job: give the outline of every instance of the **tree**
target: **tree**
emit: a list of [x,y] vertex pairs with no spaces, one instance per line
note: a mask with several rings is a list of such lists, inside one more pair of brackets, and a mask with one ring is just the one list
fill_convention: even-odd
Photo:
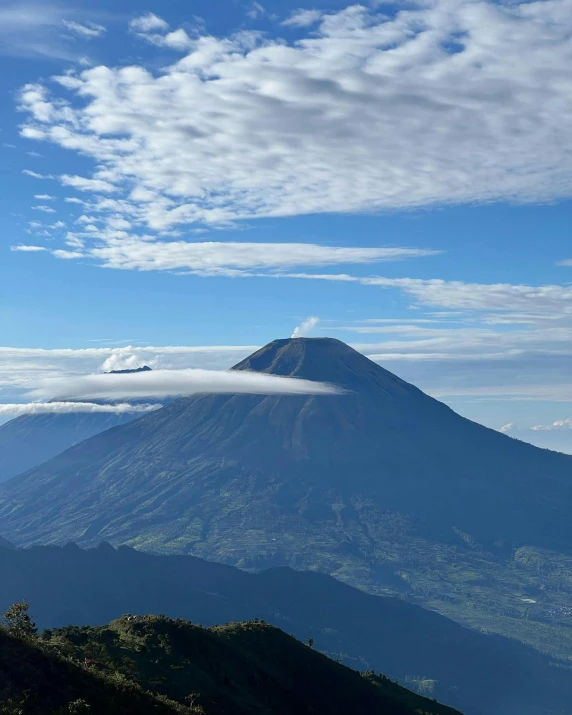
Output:
[[309,647],[309,648],[313,648],[314,643],[314,639],[312,638],[308,638],[306,642]]
[[4,628],[12,635],[18,638],[29,638],[35,636],[37,629],[29,614],[29,604],[25,601],[13,603],[3,615]]

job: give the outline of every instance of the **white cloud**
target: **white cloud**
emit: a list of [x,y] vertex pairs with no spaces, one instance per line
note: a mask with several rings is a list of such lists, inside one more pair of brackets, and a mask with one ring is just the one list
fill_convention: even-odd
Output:
[[61,10],[56,4],[45,2],[24,2],[8,4],[4,3],[0,9],[0,54],[18,57],[45,57],[53,59],[71,59],[70,55],[61,47],[58,41],[58,30],[61,26],[62,19]]
[[162,404],[134,405],[126,403],[114,404],[100,404],[85,402],[54,402],[39,403],[41,402],[21,404],[0,404],[0,415],[11,415],[15,416],[22,415],[57,414],[84,413],[114,413],[118,414],[129,413],[145,413],[161,408]]
[[[509,322],[522,322],[522,318],[526,315],[526,322],[549,319],[554,320],[572,315],[572,286],[548,285],[534,286],[523,284],[484,284],[438,279],[394,278],[378,276],[363,277],[344,274],[323,274],[283,273],[276,276],[278,278],[358,283],[367,286],[398,289],[421,305],[443,308],[483,311],[496,311],[513,313]],[[492,323],[494,316],[488,316]]]
[[167,22],[153,13],[148,13],[144,15],[131,20],[129,27],[132,32],[138,33],[161,32],[165,32],[168,30],[169,26]]
[[55,209],[49,206],[45,205],[35,205],[37,206],[32,206],[31,209],[34,210],[40,211],[46,213],[55,213]]
[[295,328],[291,337],[294,338],[306,337],[312,334],[313,330],[317,326],[319,322],[319,318],[315,317],[307,317],[300,325]]
[[571,417],[566,419],[556,421],[551,424],[547,425],[537,425],[530,428],[535,431],[543,431],[566,430],[572,430],[572,421]]
[[219,393],[313,395],[340,394],[335,386],[301,379],[281,377],[246,371],[219,371],[195,369],[182,370],[156,370],[141,373],[92,375],[72,378],[52,378],[43,380],[33,387],[30,394],[40,399],[77,399],[158,398],[170,396],[184,396],[206,393]]
[[55,199],[57,198],[48,194],[36,194],[38,195],[34,195],[34,198],[38,200],[49,201],[57,200]]
[[30,253],[46,251],[47,250],[45,247],[34,245],[23,245],[21,244],[19,245],[10,246],[10,250],[16,252],[26,252]]
[[84,177],[68,175],[63,175],[60,177],[61,183],[65,186],[70,186],[81,191],[103,193],[108,193],[117,191],[117,187],[107,181],[97,178],[90,179]]
[[[515,332],[514,339],[504,331],[491,330],[488,334],[467,333],[465,329],[457,334],[453,328],[447,333],[415,335],[388,335],[378,342],[353,343],[353,347],[398,375],[438,398],[448,402],[462,400],[463,405],[493,399],[506,405],[506,422],[513,421],[511,404],[516,400],[565,403],[572,401],[572,358],[569,347],[572,340],[572,328],[555,335],[535,326],[532,330]],[[100,370],[128,369],[148,365],[154,369],[177,370],[191,368],[214,370],[227,369],[258,349],[260,345],[208,346],[147,346],[127,345],[123,347],[104,347],[80,349],[41,349],[0,347],[0,399],[5,402],[30,401],[24,393],[39,381],[48,378],[70,379]]]
[[70,46],[69,40],[77,36],[88,40],[100,36],[105,32],[105,28],[89,19],[93,14],[89,9],[80,7],[81,3],[77,3],[72,7],[69,3],[32,0],[20,0],[16,2],[3,2],[0,7],[0,54],[19,58],[46,59],[81,63],[82,59]]
[[189,36],[184,29],[180,28],[161,37],[161,42],[159,44],[178,51],[184,51],[191,48],[193,44],[193,40]]
[[32,170],[27,169],[23,169],[22,173],[33,178],[40,179],[45,179],[52,178],[51,176],[43,175],[39,173]]
[[[402,6],[391,16],[357,5],[323,16],[318,30],[289,44],[253,32],[221,38],[197,34],[188,45],[188,54],[173,66],[154,71],[142,66],[98,66],[59,79],[67,92],[65,101],[31,93],[22,104],[30,117],[23,134],[91,157],[96,164],[93,176],[86,176],[83,191],[122,191],[121,207],[110,209],[157,231],[193,224],[220,224],[246,219],[324,212],[356,212],[482,201],[545,201],[570,196],[572,183],[572,129],[568,118],[572,112],[572,93],[565,69],[569,65],[572,24],[572,0],[502,4],[481,0],[437,1]],[[158,34],[165,45],[168,27],[164,20],[148,15],[132,22],[133,31]],[[170,40],[181,49],[188,43],[182,32]]]
[[426,250],[402,248],[351,248],[298,243],[200,242],[174,241],[152,242],[121,234],[118,238],[108,240],[105,246],[89,250],[88,255],[99,260],[105,267],[134,270],[168,270],[185,269],[207,275],[240,275],[254,270],[290,268],[294,266],[348,264],[392,261],[431,255],[436,252]]
[[541,448],[554,450],[572,455],[572,419],[567,419],[559,420],[547,425],[538,425],[530,427],[521,427],[513,423],[508,424],[500,428],[501,432],[508,434],[512,437],[529,443]]
[[103,26],[92,22],[80,23],[73,21],[65,21],[64,19],[63,24],[66,29],[84,39],[92,39],[100,37],[106,33],[106,28]]
[[308,27],[318,22],[323,17],[323,13],[321,11],[313,9],[300,9],[293,12],[288,19],[282,22],[282,25],[287,26],[303,28]]
[[191,368],[199,368],[211,370],[227,369],[240,361],[260,347],[259,345],[207,346],[138,346],[126,345],[122,347],[107,347],[72,349],[61,348],[53,349],[0,347],[0,397],[4,402],[13,401],[30,383],[49,378],[71,378],[102,370],[124,369],[148,365],[153,368],[173,370]]
[[266,10],[259,2],[253,1],[250,8],[247,12],[247,14],[250,18],[255,19],[266,14]]

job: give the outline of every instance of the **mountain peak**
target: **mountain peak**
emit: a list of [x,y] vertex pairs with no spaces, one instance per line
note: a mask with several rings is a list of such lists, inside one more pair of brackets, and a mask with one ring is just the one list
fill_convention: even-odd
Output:
[[248,370],[283,376],[296,377],[311,380],[327,382],[355,391],[371,388],[372,384],[383,388],[415,389],[356,350],[338,339],[326,337],[322,338],[301,337],[274,340],[233,367],[234,370]]
[[112,370],[103,374],[129,374],[134,373],[147,372],[153,370],[148,366],[146,365],[141,367],[132,369]]

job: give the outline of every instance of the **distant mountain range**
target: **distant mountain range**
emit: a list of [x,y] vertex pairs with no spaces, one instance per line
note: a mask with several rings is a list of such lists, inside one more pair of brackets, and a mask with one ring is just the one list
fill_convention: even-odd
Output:
[[[89,438],[105,430],[128,422],[141,416],[137,413],[79,413],[55,414],[21,415],[0,426],[0,483],[48,460],[72,446]],[[144,366],[136,369],[111,371],[106,374],[115,374],[136,373],[150,371],[150,367]]]
[[0,629],[0,712],[8,714],[53,715],[88,713],[95,715],[259,715],[344,715],[351,713],[394,715],[460,715],[456,711],[408,691],[378,674],[361,675],[333,661],[275,628],[260,622],[233,624],[207,629],[163,616],[126,616],[102,627],[92,628],[69,627],[55,632],[45,633],[41,639],[18,640]]
[[85,546],[107,540],[157,552],[188,553],[249,568],[283,565],[320,570],[369,590],[414,599],[464,623],[517,637],[560,656],[572,648],[570,629],[561,628],[572,591],[567,579],[572,541],[572,457],[541,450],[471,422],[337,340],[300,338],[274,341],[233,368],[330,382],[346,389],[346,394],[327,396],[202,395],[178,400],[155,412],[92,437],[4,485],[0,492],[0,533],[17,544],[76,541]]
[[7,551],[0,548],[0,613],[25,593],[34,619],[40,628],[54,628],[72,623],[78,626],[104,624],[124,614],[162,613],[209,626],[224,622],[263,619],[302,640],[313,638],[315,648],[353,668],[386,673],[404,685],[462,710],[467,715],[563,715],[572,699],[572,680],[570,666],[563,662],[553,664],[550,659],[516,641],[469,630],[444,617],[395,598],[371,596],[323,574],[276,568],[253,575],[225,565],[207,562],[191,556],[154,556],[123,547],[115,549],[105,543],[95,549],[83,550],[72,544],[64,547],[37,547]]

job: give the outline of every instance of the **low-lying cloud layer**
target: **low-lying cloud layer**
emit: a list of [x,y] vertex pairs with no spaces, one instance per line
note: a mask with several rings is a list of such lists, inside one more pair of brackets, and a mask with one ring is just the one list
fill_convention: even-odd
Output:
[[147,413],[158,409],[163,406],[160,404],[140,404],[134,405],[126,403],[112,404],[101,404],[85,402],[68,402],[55,401],[51,402],[40,402],[21,404],[0,404],[0,415],[8,415],[12,416],[27,415],[56,414],[89,413],[110,413],[114,414],[135,413]]
[[132,374],[112,374],[90,375],[72,378],[54,378],[43,380],[32,388],[31,394],[38,399],[81,399],[158,398],[184,396],[207,393],[241,394],[323,395],[339,394],[340,390],[333,385],[294,378],[289,378],[243,371],[214,371],[194,369],[182,370],[157,370]]

